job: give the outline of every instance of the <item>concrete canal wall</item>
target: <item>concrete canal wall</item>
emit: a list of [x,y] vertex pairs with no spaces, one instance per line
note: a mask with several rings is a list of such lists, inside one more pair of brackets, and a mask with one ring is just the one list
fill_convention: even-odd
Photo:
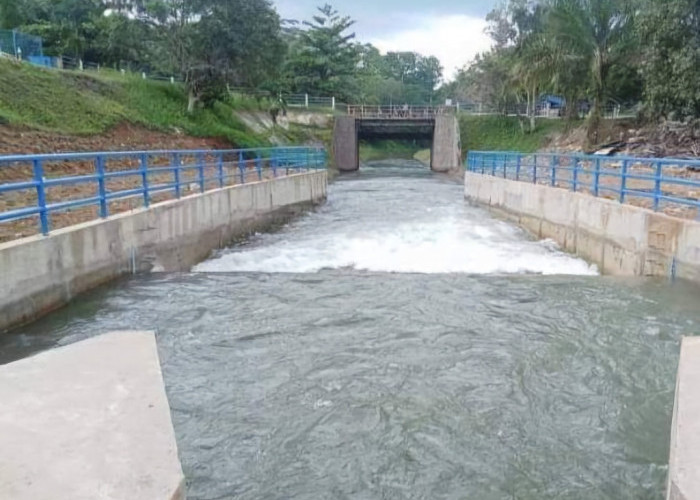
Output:
[[555,241],[564,249],[598,265],[603,273],[614,275],[671,276],[700,282],[700,222],[671,217],[645,209],[563,189],[465,172],[465,195],[467,199],[486,206],[520,225],[539,238],[549,238]]
[[683,339],[679,363],[671,437],[667,500],[691,500],[700,498],[700,398],[698,398],[698,389],[700,385],[700,337],[688,337]]
[[229,187],[158,204],[146,209],[141,209],[55,231],[48,236],[37,236],[0,244],[0,274],[2,281],[0,292],[0,331],[32,320],[66,303],[78,294],[123,275],[135,272],[186,270],[208,256],[212,250],[224,247],[235,239],[266,228],[271,224],[285,220],[298,211],[324,200],[327,192],[327,172],[323,170],[254,183]]

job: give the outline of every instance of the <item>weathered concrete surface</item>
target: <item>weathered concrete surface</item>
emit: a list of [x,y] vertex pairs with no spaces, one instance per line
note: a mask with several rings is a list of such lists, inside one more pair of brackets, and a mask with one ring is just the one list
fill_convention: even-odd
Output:
[[467,172],[465,176],[465,196],[469,199],[487,206],[519,224],[538,237],[553,239],[564,249],[597,264],[604,274],[619,275],[670,276],[700,282],[700,222],[675,218],[637,207],[562,189]]
[[683,338],[679,365],[672,427],[667,496],[667,500],[693,500],[700,499],[700,345],[700,338],[689,338]]
[[155,338],[153,332],[115,332],[0,367],[0,430],[0,498],[11,500],[181,500],[185,498],[184,481],[162,378]]
[[346,116],[340,116],[335,119],[333,135],[333,144],[332,151],[333,161],[336,168],[341,171],[355,171],[359,169],[359,144],[357,122],[354,117]]
[[447,172],[461,167],[461,156],[460,133],[459,123],[456,116],[451,115],[435,116],[435,126],[433,138],[431,157],[431,169],[437,172]]
[[154,205],[148,209],[141,209],[55,231],[49,237],[37,236],[0,244],[0,274],[2,281],[0,292],[0,332],[18,324],[30,321],[66,303],[80,293],[128,273],[143,271],[173,271],[186,270],[208,256],[212,250],[223,247],[235,239],[265,228],[271,223],[286,219],[299,210],[325,199],[327,187],[327,171],[318,171],[216,190]]
[[431,155],[431,169],[438,172],[446,172],[461,168],[461,152],[459,122],[455,116],[449,115],[412,119],[392,118],[375,118],[359,119],[349,116],[341,116],[336,118],[334,129],[333,144],[334,166],[341,171],[356,171],[359,167],[359,139],[393,139],[397,140],[418,139],[432,140]]

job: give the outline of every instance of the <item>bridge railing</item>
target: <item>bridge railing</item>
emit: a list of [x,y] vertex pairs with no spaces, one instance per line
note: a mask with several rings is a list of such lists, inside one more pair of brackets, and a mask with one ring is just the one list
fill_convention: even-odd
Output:
[[63,215],[62,226],[97,218],[105,218],[114,213],[150,205],[154,203],[237,184],[242,184],[326,167],[326,152],[320,147],[282,147],[272,148],[220,150],[184,150],[82,153],[37,155],[0,156],[0,241],[27,235],[27,223],[37,225],[40,232],[46,236],[52,228],[52,216]]
[[358,118],[375,119],[429,119],[440,115],[451,114],[455,112],[457,108],[450,106],[414,106],[404,105],[382,106],[348,105],[347,110],[348,115]]
[[550,153],[525,154],[514,152],[469,152],[466,164],[467,171],[513,180],[564,188],[639,206],[683,217],[700,218],[700,160],[689,160],[662,158],[611,157],[592,155],[578,155]]

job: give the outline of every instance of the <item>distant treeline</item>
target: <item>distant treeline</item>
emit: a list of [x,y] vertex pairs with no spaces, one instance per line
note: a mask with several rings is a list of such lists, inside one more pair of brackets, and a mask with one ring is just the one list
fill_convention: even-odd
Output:
[[556,93],[566,97],[568,116],[576,118],[584,102],[591,107],[589,122],[589,139],[595,140],[604,105],[612,100],[624,103],[642,103],[642,114],[651,120],[663,117],[675,120],[700,119],[700,2],[694,0],[506,0],[488,15],[488,32],[495,43],[492,50],[479,56],[472,64],[460,71],[455,81],[446,86],[442,91],[458,99],[489,103],[505,110],[515,103],[526,102],[532,128],[534,128],[536,102],[543,93]]

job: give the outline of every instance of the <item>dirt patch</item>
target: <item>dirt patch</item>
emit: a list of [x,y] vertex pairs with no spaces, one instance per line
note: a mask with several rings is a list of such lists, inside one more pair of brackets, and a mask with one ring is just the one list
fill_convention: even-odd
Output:
[[232,144],[225,139],[211,138],[200,138],[188,136],[176,130],[171,133],[165,133],[126,123],[122,123],[105,134],[90,136],[81,136],[63,135],[4,125],[0,127],[0,155],[21,154],[67,153],[72,152],[118,151],[169,149],[222,149],[233,148]]
[[[673,158],[696,159],[700,158],[700,123],[683,123],[667,122],[651,125],[643,125],[634,120],[616,120],[603,122],[600,132],[600,147],[610,143],[615,143],[614,152],[618,155],[647,158]],[[546,149],[550,151],[563,152],[594,152],[597,148],[586,148],[586,126],[581,126],[561,134],[554,136]]]

